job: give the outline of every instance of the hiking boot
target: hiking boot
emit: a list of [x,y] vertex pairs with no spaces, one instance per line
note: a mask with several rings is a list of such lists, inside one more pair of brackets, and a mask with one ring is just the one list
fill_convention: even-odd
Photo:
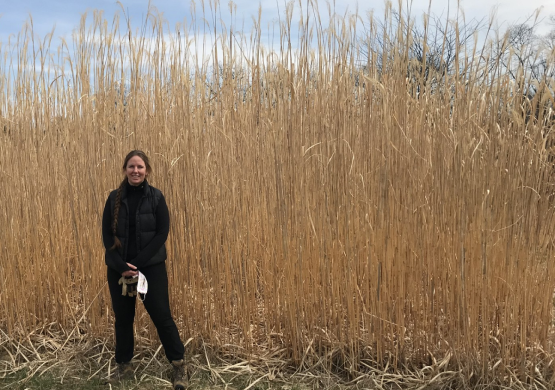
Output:
[[134,379],[134,371],[131,362],[126,362],[124,363],[117,363],[116,368],[107,379],[105,383],[116,383],[125,380]]
[[179,360],[172,361],[173,373],[173,390],[186,390],[187,379],[186,366],[183,359]]

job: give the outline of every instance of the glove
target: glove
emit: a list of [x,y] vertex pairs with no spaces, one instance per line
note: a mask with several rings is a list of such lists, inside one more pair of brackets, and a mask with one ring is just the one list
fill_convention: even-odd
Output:
[[138,277],[129,278],[125,277],[122,276],[119,280],[117,284],[122,285],[122,295],[125,296],[133,297],[137,295],[137,289]]

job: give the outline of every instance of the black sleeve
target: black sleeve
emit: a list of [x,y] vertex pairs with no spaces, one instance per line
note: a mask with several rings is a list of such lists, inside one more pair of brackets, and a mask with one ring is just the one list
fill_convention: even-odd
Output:
[[111,228],[112,219],[111,212],[110,201],[108,197],[105,205],[103,214],[102,223],[102,234],[103,242],[105,249],[105,261],[106,265],[115,270],[120,274],[130,269],[128,265],[124,262],[117,250],[109,250],[114,244],[114,237]]
[[146,266],[150,260],[166,242],[169,233],[170,223],[169,211],[165,199],[162,194],[156,210],[156,234],[143,250],[141,250],[137,257],[130,262],[138,268]]

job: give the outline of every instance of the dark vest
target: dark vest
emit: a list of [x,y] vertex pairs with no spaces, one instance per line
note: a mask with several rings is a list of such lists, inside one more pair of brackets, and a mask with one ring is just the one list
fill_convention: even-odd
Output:
[[[156,234],[156,209],[162,196],[161,191],[149,185],[145,180],[143,188],[143,194],[137,207],[136,218],[136,234],[137,254],[146,247]],[[128,262],[133,259],[127,259],[127,246],[129,231],[129,216],[126,189],[125,185],[122,191],[116,234],[122,245],[117,250],[124,261]],[[165,261],[167,257],[165,245],[164,244],[147,264],[152,265]],[[110,193],[109,197],[112,216],[114,211],[117,189]]]

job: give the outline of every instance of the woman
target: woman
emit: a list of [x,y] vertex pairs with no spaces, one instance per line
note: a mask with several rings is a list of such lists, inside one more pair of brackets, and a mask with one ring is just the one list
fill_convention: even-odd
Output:
[[123,166],[124,179],[117,190],[111,192],[105,204],[102,223],[102,230],[108,282],[115,319],[115,336],[116,344],[115,357],[117,368],[111,380],[118,380],[134,377],[131,362],[133,357],[134,343],[133,325],[135,313],[136,291],[139,273],[143,274],[148,284],[148,292],[140,297],[156,328],[168,359],[171,363],[174,371],[173,384],[175,390],[185,390],[184,346],[179,336],[178,330],[172,317],[169,304],[168,283],[165,261],[167,257],[165,244],[169,231],[169,212],[162,192],[149,184],[146,179],[152,171],[148,157],[141,150],[132,150],[125,158]]

